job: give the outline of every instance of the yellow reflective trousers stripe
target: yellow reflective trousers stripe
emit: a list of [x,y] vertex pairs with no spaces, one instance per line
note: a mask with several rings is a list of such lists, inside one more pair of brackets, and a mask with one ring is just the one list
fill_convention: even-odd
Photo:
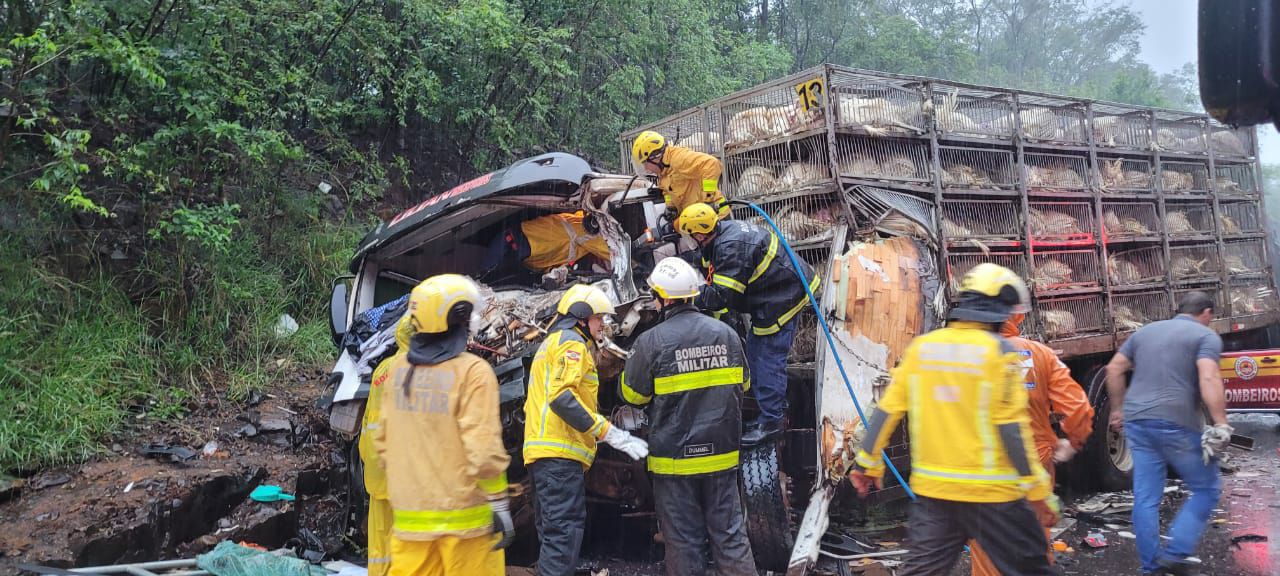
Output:
[[768,268],[776,256],[778,245],[778,235],[770,233],[770,244],[766,254],[759,264],[758,264],[753,273],[748,280],[748,284],[752,283],[758,279]]
[[[776,323],[771,326],[765,327],[752,327],[753,334],[762,336],[776,333],[802,309],[809,303],[807,293],[796,305],[781,315]],[[816,274],[810,282],[810,291],[816,291],[821,280]]]
[[489,494],[493,494],[504,493],[508,487],[507,477],[505,471],[498,477],[490,479],[484,479],[477,482],[480,489]]
[[655,393],[660,395],[669,394],[724,385],[740,385],[744,379],[743,367],[713,369],[655,378],[654,383]]
[[708,456],[688,458],[668,458],[652,456],[648,457],[648,470],[656,474],[675,475],[689,475],[710,473],[730,469],[737,466],[739,461],[739,451],[733,451],[728,453]]
[[717,285],[731,289],[739,293],[745,293],[746,286],[740,282],[731,277],[718,274],[713,274],[712,278],[712,282]]
[[454,510],[437,511],[433,510],[395,510],[393,523],[396,530],[406,532],[458,532],[483,528],[491,525],[492,519],[492,511],[489,505],[485,504]]

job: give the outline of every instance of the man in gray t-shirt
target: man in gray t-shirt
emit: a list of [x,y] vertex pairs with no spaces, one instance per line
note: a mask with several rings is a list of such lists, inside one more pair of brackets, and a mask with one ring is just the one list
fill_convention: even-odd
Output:
[[[1132,514],[1143,574],[1184,573],[1187,558],[1193,554],[1221,491],[1217,459],[1204,457],[1201,446],[1202,411],[1207,412],[1219,434],[1229,438],[1219,361],[1223,346],[1221,338],[1209,328],[1214,314],[1215,301],[1202,292],[1190,292],[1180,300],[1176,317],[1142,327],[1125,342],[1107,366],[1107,387],[1111,405],[1110,426],[1118,431],[1122,426],[1132,454],[1134,503]],[[1192,494],[1169,528],[1170,542],[1162,550],[1159,529],[1159,509],[1169,466],[1177,470]],[[1132,369],[1127,389],[1124,376]]]

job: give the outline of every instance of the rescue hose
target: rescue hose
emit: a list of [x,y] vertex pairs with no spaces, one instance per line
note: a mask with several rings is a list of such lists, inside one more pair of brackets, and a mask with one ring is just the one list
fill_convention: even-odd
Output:
[[[842,362],[840,354],[834,352],[837,348],[833,337],[814,294],[809,285],[809,279],[805,278],[799,259],[773,219],[758,205],[749,201],[733,200],[728,203],[748,206],[758,213],[770,227],[781,243],[787,254],[806,294],[834,358],[844,384],[864,428],[868,427],[869,422],[857,398]],[[885,463],[912,501],[916,500],[916,495],[887,455],[881,454]]]

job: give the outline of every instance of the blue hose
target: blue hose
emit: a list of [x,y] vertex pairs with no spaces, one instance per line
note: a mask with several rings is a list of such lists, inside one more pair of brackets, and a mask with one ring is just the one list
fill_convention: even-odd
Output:
[[[761,215],[779,239],[786,252],[814,310],[819,324],[824,334],[829,347],[833,351],[833,355],[847,391],[864,427],[867,428],[869,422],[857,398],[842,362],[840,354],[836,353],[837,348],[830,330],[826,322],[817,300],[809,285],[809,279],[805,278],[800,261],[773,219],[759,206],[750,202],[732,201],[733,204],[745,204]],[[884,462],[911,499],[915,500],[916,496],[896,467],[891,461],[886,454],[881,454]]]

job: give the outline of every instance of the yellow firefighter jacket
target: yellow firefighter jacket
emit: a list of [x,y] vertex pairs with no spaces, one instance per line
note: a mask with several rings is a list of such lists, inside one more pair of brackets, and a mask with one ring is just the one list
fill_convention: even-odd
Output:
[[386,473],[379,459],[375,445],[375,439],[380,421],[383,389],[390,378],[393,359],[406,355],[413,329],[407,313],[397,324],[395,335],[397,351],[394,355],[380,362],[372,374],[370,388],[366,402],[363,420],[364,427],[358,443],[358,449],[364,464],[364,481],[366,489],[371,499],[387,499]]
[[510,459],[502,442],[498,382],[490,365],[481,358],[466,352],[436,365],[411,365],[405,355],[394,356],[390,380],[383,386],[381,413],[374,445],[385,463],[388,493],[394,510],[393,535],[403,540],[434,540],[443,536],[470,537],[488,535],[492,530],[492,512],[487,501],[490,495],[505,495],[507,487],[506,470]]
[[[1027,394],[1021,379],[1020,357],[1008,342],[976,323],[953,321],[946,327],[918,337],[907,348],[877,409],[888,415],[884,424],[874,427],[873,447],[859,451],[856,461],[871,476],[883,475],[882,451],[903,415],[907,417],[912,461],[910,484],[914,492],[933,498],[965,502],[1006,502],[1021,499],[1044,500],[1052,490],[1047,474],[1040,463],[1030,425]],[[1014,423],[1031,475],[1019,475],[1002,441],[999,426]]]
[[720,161],[712,155],[677,146],[669,146],[663,156],[664,167],[659,177],[658,186],[662,191],[667,209],[679,214],[690,205],[701,202],[710,204],[718,210],[722,219],[729,215],[729,208],[719,187],[719,180],[723,169]]
[[592,464],[596,453],[596,444],[607,432],[610,425],[604,417],[597,413],[599,381],[593,355],[594,345],[593,341],[572,325],[569,317],[548,335],[537,352],[532,363],[525,405],[525,427],[523,457],[526,465],[542,458],[562,458],[578,461],[586,468]]
[[610,258],[610,251],[603,236],[589,234],[582,225],[584,214],[580,211],[575,213],[554,214],[533,219],[522,223],[521,229],[530,246],[530,256],[524,260],[525,266],[538,271],[545,271],[564,265],[572,264],[589,254],[608,262]]

